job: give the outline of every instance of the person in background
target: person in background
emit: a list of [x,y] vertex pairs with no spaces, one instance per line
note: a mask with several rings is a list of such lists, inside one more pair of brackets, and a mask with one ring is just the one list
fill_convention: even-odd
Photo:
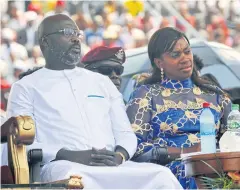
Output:
[[0,55],[1,59],[5,61],[10,64],[14,64],[14,61],[19,60],[17,59],[23,60],[25,61],[28,57],[27,51],[25,47],[22,45],[16,42],[17,35],[15,31],[9,28],[3,28],[1,32],[2,36],[1,34],[2,43],[0,49]]
[[72,15],[72,18],[76,23],[79,29],[80,28],[83,30],[87,30],[85,29],[89,28],[89,21],[87,20],[85,14],[84,16],[84,12],[83,12],[81,7],[78,7],[76,11],[77,11],[76,14]]
[[104,29],[102,25],[103,24],[103,20],[101,16],[99,15],[95,16],[93,18],[92,24],[91,22],[90,27],[85,30],[84,33],[86,44],[88,46],[91,48],[95,47],[93,46],[98,46],[103,43],[103,35]]
[[108,29],[104,31],[103,34],[103,42],[102,42],[101,46],[114,47],[123,45],[121,40],[119,39],[118,32],[114,30],[110,30]]
[[27,22],[26,25],[26,27],[20,30],[17,34],[17,42],[22,45],[26,47],[27,51],[28,51],[30,56],[32,55],[30,53],[32,49],[37,43],[38,45],[36,31],[36,26],[35,24],[38,17],[37,13],[33,11],[28,11],[24,13],[25,18]]
[[9,1],[8,4],[9,6],[8,7],[7,14],[8,12],[7,19],[6,28],[10,28],[15,31],[19,31],[21,29],[25,27],[25,21],[23,16],[23,12],[21,11],[17,5],[17,2],[11,1]]
[[27,6],[27,11],[32,11],[36,12],[38,16],[43,16],[43,12],[42,7],[40,2],[32,1],[33,2],[29,2],[29,4]]
[[142,1],[137,0],[133,1],[131,0],[127,0],[124,2],[124,6],[132,16],[137,16],[140,12],[144,11],[144,2]]
[[120,90],[121,82],[121,75],[123,72],[124,68],[122,65],[125,61],[126,58],[124,50],[120,47],[112,47],[112,48],[104,46],[100,46],[95,48],[90,51],[83,57],[81,62],[84,64],[84,68],[108,76],[116,87]]
[[147,38],[145,34],[142,30],[138,29],[137,30],[136,28],[132,30],[132,35],[134,42],[134,48],[137,48],[145,46],[145,45],[147,42]]
[[31,53],[31,57],[27,60],[27,64],[31,65],[30,66],[30,68],[37,67],[41,67],[45,65],[45,60],[42,55],[41,50],[39,46],[35,46],[31,49],[33,50],[29,53]]
[[6,108],[7,108],[7,104],[9,93],[11,88],[11,84],[8,83],[5,79],[1,77],[0,80],[0,85],[1,93],[0,91],[1,95],[0,108],[2,111],[2,113],[5,112]]
[[66,1],[61,0],[57,0],[55,5],[55,9],[52,11],[47,12],[45,15],[45,17],[51,16],[57,14],[64,14],[69,15],[68,11],[66,11]]
[[[39,148],[43,151],[41,178],[43,182],[47,182],[60,180],[68,178],[72,175],[80,175],[86,189],[103,189],[107,188],[112,189],[118,188],[123,189],[183,189],[175,177],[167,167],[146,163],[138,163],[129,161],[135,152],[137,144],[137,139],[132,129],[125,111],[125,106],[120,93],[108,77],[102,75],[85,69],[76,67],[80,60],[81,47],[80,38],[82,34],[75,23],[69,16],[62,14],[57,15],[49,16],[44,19],[39,26],[38,31],[39,44],[46,61],[45,67],[36,71],[13,84],[9,98],[7,113],[8,118],[13,116],[24,115],[31,116],[35,123],[37,133],[33,144],[27,147],[28,149]],[[111,178],[116,180],[108,180]]]
[[28,58],[28,54],[26,48],[22,45],[16,42],[16,32],[9,28],[3,28],[1,32],[2,36],[1,37],[2,43],[0,49],[0,59],[7,63],[8,65],[7,73],[6,74],[5,79],[10,83],[11,83],[15,82],[14,71],[15,66],[20,62],[25,63]]
[[200,123],[199,119],[203,108],[202,104],[205,102],[210,102],[210,108],[214,116],[216,125],[216,131],[219,132],[219,128],[226,125],[228,115],[231,108],[231,102],[227,95],[222,90],[208,82],[200,78],[198,71],[194,66],[193,57],[189,41],[185,34],[171,27],[166,27],[155,32],[151,38],[148,47],[148,53],[153,69],[152,74],[144,81],[143,85],[139,86],[133,93],[130,100],[127,105],[127,113],[138,140],[138,147],[133,159],[138,162],[148,162],[157,163],[169,167],[178,179],[184,189],[197,189],[194,178],[185,178],[184,164],[179,161],[174,160],[180,157],[181,153],[188,153],[201,151],[200,142]]
[[32,67],[28,65],[28,64],[21,60],[17,60],[14,65],[13,70],[13,72],[14,82],[18,81],[19,77],[20,74],[27,71],[30,67],[31,68]]
[[[188,7],[186,3],[187,2],[179,2],[180,4],[179,8],[179,12],[184,19],[190,23],[188,24],[191,24],[194,28],[196,24],[196,20],[195,16],[191,15],[189,12]],[[179,22],[177,18],[176,19],[176,27],[182,31],[186,32],[187,30],[187,28]]]

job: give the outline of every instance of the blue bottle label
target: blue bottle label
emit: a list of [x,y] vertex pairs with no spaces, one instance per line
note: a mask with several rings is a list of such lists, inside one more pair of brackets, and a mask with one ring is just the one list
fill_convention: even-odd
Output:
[[215,132],[201,132],[200,135],[207,136],[215,135]]

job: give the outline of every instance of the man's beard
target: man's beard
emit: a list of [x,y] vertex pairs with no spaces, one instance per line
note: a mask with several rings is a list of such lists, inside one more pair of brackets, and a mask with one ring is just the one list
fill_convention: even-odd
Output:
[[66,65],[72,66],[77,65],[80,61],[81,55],[81,51],[77,52],[71,49],[74,47],[72,46],[66,51],[61,50],[54,48],[55,47],[50,48],[51,53],[52,51],[52,56],[55,57],[56,60],[61,62],[62,63]]

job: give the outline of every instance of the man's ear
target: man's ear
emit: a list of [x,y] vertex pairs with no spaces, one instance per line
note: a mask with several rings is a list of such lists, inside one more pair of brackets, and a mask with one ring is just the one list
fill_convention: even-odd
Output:
[[42,38],[41,40],[41,44],[39,45],[41,45],[45,48],[49,47],[48,39],[46,38]]
[[158,58],[154,58],[154,62],[156,66],[160,69],[163,68],[163,63],[162,59]]

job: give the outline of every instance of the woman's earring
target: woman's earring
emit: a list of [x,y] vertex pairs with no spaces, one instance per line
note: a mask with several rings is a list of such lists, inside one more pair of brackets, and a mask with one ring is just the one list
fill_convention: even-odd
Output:
[[160,68],[161,75],[161,79],[163,82],[164,78],[164,73],[163,68]]

